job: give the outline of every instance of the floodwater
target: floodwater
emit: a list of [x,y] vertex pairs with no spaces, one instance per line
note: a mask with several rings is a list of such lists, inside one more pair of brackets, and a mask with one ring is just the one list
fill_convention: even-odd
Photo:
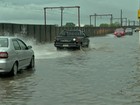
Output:
[[134,33],[134,36],[127,36],[120,38],[115,37],[111,34],[104,37],[98,37],[90,38],[90,47],[83,49],[79,51],[74,50],[74,51],[70,50],[58,51],[56,49],[53,45],[53,43],[41,45],[33,45],[33,49],[35,50],[36,60],[35,62],[36,64],[35,70],[25,70],[21,73],[14,77],[0,77],[0,105],[140,105],[140,55],[139,57],[140,51],[139,40],[138,33]]

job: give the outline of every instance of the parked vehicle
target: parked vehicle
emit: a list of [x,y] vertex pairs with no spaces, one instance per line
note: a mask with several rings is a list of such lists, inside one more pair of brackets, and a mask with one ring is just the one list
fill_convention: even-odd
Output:
[[122,28],[118,28],[114,31],[114,35],[117,37],[121,37],[125,35],[125,30]]
[[134,32],[139,32],[140,30],[139,26],[138,28],[137,26],[134,30]]
[[126,28],[125,30],[125,34],[128,35],[133,35],[133,29],[131,28]]
[[82,47],[88,47],[89,45],[89,38],[88,37],[83,31],[79,30],[65,30],[61,32],[56,38],[54,42],[54,46],[58,49],[69,48],[75,48],[80,49]]
[[26,67],[30,68],[34,68],[34,60],[35,58],[33,49],[32,51],[32,46],[27,46],[21,39],[14,37],[5,36],[1,36],[0,39],[0,73],[9,73],[14,76],[18,74],[16,73],[21,70],[21,69]]

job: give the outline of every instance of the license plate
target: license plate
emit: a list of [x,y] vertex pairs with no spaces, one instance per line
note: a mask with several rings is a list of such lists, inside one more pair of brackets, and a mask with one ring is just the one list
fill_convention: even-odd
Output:
[[63,45],[63,47],[68,47],[70,45]]

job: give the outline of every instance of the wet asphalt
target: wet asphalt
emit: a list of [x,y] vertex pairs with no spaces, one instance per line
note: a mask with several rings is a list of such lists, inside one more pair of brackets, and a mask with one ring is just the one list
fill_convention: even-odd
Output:
[[[0,77],[0,105],[140,105],[140,56],[140,52],[139,37],[138,33],[134,33],[133,36],[126,35],[125,37],[117,38],[112,34],[102,37],[94,37],[90,38],[90,44],[89,48],[83,48],[80,50],[67,50],[57,51],[53,44],[53,43],[42,44],[38,45],[33,44],[33,48],[35,52],[35,70],[24,70],[15,77]],[[30,45],[32,42],[30,40]]]

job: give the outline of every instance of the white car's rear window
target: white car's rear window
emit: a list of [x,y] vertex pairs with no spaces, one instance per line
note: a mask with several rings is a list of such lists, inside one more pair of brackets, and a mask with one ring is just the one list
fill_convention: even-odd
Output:
[[6,38],[0,38],[0,47],[8,47],[8,39]]

